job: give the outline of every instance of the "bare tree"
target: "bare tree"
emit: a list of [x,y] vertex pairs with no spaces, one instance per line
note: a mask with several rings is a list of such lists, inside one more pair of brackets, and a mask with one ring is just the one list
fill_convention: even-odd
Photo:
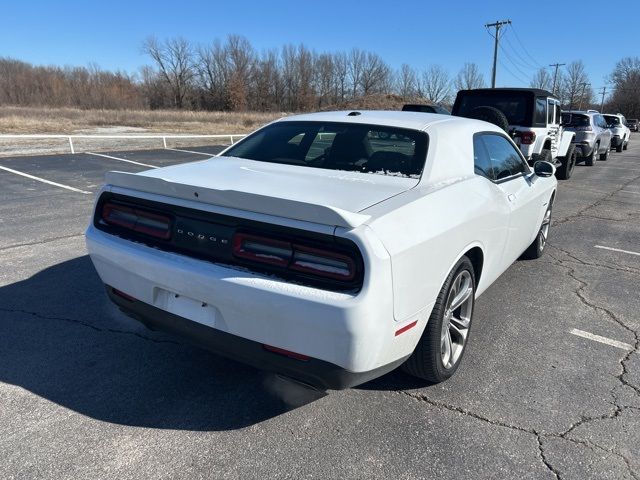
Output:
[[566,103],[569,109],[582,106],[587,106],[592,103],[593,95],[593,90],[589,83],[589,79],[586,73],[584,65],[582,61],[574,61],[569,64],[566,69],[562,79],[562,98],[564,103]]
[[180,109],[184,107],[186,97],[195,74],[193,49],[189,43],[181,37],[169,39],[161,43],[157,41],[154,37],[150,37],[143,43],[143,51],[150,56],[158,68],[161,76],[165,79],[172,93],[175,107]]
[[484,78],[477,64],[473,63],[465,63],[463,67],[454,79],[454,85],[457,90],[470,89],[483,88],[485,84]]
[[358,95],[360,86],[362,82],[362,77],[364,68],[364,64],[366,60],[366,53],[358,49],[354,48],[349,53],[347,59],[347,68],[351,91],[351,97],[354,98]]
[[396,89],[399,94],[404,97],[411,97],[416,95],[417,87],[417,76],[415,71],[412,67],[407,64],[402,64],[400,69],[396,76]]
[[553,86],[553,77],[549,72],[547,68],[540,68],[535,74],[530,82],[530,86],[534,88],[538,88],[546,90],[551,90]]
[[431,65],[428,69],[423,72],[419,92],[423,96],[434,103],[446,103],[450,100],[451,92],[451,81],[448,73],[439,65]]
[[388,89],[390,83],[391,71],[389,67],[382,59],[379,55],[368,51],[364,56],[364,59],[361,78],[360,82],[362,95],[366,95],[383,92]]
[[347,84],[349,76],[349,61],[347,55],[343,52],[341,52],[333,55],[334,71],[334,86],[336,99],[340,102],[344,101],[347,93]]
[[613,93],[608,103],[608,108],[613,111],[622,112],[630,118],[636,118],[640,117],[640,57],[626,57],[618,61],[610,77],[613,84]]

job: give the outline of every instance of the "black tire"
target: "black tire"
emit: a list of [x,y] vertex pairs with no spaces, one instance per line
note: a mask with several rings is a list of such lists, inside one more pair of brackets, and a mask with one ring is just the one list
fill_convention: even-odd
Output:
[[509,129],[509,122],[506,116],[498,108],[487,106],[480,106],[473,109],[469,113],[468,118],[485,121],[493,124],[499,127],[508,133]]
[[575,148],[572,144],[568,149],[566,155],[563,157],[558,157],[561,162],[561,166],[556,170],[556,177],[561,180],[567,180],[571,177],[575,164],[577,160],[577,153]]
[[550,229],[552,209],[553,207],[553,198],[552,198],[546,211],[541,225],[537,235],[532,243],[525,251],[522,255],[521,258],[530,260],[540,258],[544,252],[548,240],[548,236]]
[[[476,287],[474,269],[469,257],[463,256],[457,263],[447,277],[437,298],[425,330],[414,351],[401,368],[410,375],[435,383],[441,382],[451,377],[459,367],[467,345],[472,321]],[[470,297],[472,305],[463,307],[468,311],[468,325],[461,350],[457,352],[457,358],[451,366],[446,367],[443,358],[442,343],[442,332],[448,305],[447,304],[455,279],[462,275],[467,279],[472,289]]]
[[628,148],[628,144],[629,140],[627,140],[627,141],[623,143],[623,150],[627,150]]
[[593,150],[589,156],[585,157],[585,165],[589,166],[593,166],[594,164],[595,158],[597,154],[596,152],[597,152],[599,148],[599,144],[597,142]]
[[621,141],[616,147],[616,151],[617,153],[621,153],[623,150],[623,145],[624,141],[622,139]]
[[606,161],[608,159],[610,148],[608,148],[605,153],[599,155],[599,160],[602,161]]
[[552,155],[550,150],[545,148],[544,147],[539,154],[532,154],[531,159],[533,164],[534,162],[541,161],[552,162]]

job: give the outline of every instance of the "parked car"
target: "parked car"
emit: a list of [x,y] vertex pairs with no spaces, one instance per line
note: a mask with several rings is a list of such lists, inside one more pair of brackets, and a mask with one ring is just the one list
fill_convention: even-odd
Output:
[[625,117],[621,114],[604,114],[603,116],[607,124],[607,128],[611,131],[612,135],[611,145],[617,152],[621,152],[627,148],[630,137],[630,130],[627,126]]
[[639,120],[637,119],[627,119],[627,125],[631,131],[639,132]]
[[453,115],[484,120],[499,126],[511,135],[530,165],[539,159],[553,163],[558,167],[557,176],[561,179],[569,179],[578,156],[572,144],[574,135],[573,131],[565,131],[560,123],[561,116],[559,99],[549,91],[530,88],[497,88],[495,89],[484,89],[462,90],[458,92],[452,111]]
[[562,113],[562,124],[566,130],[575,132],[573,143],[579,155],[584,161],[586,165],[593,166],[596,158],[599,154],[599,159],[603,161],[607,160],[611,146],[612,133],[607,127],[606,122],[601,114],[592,112],[582,111],[566,111]]
[[434,113],[448,115],[452,114],[447,109],[439,105],[413,104],[406,104],[402,106],[402,111],[420,112],[427,113]]
[[552,164],[537,161],[532,170],[507,134],[491,123],[426,113],[363,111],[316,113],[285,118],[261,128],[212,159],[136,173],[109,172],[85,236],[90,256],[113,302],[132,317],[148,325],[183,336],[218,353],[319,388],[345,388],[371,379],[400,366],[417,377],[437,382],[450,377],[458,367],[468,341],[475,300],[519,257],[538,258],[545,250],[557,184]]

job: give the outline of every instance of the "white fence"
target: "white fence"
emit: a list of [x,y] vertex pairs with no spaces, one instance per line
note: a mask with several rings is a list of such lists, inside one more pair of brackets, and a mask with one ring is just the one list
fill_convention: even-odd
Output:
[[167,149],[167,139],[228,139],[232,145],[235,138],[239,139],[245,137],[245,134],[206,135],[96,135],[58,135],[36,134],[0,134],[0,140],[5,139],[67,139],[69,144],[71,154],[76,154],[73,142],[74,139],[155,139],[162,140],[163,148]]

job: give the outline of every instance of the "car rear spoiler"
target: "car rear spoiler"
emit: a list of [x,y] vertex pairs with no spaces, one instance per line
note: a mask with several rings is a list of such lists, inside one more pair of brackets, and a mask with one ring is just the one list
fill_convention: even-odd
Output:
[[165,179],[145,176],[126,172],[112,171],[106,173],[106,180],[107,186],[120,187],[142,192],[167,196],[230,208],[277,216],[321,224],[342,227],[350,229],[357,227],[369,219],[369,215],[352,212],[328,205],[318,205],[292,200],[255,194],[232,190],[221,190],[172,182]]

